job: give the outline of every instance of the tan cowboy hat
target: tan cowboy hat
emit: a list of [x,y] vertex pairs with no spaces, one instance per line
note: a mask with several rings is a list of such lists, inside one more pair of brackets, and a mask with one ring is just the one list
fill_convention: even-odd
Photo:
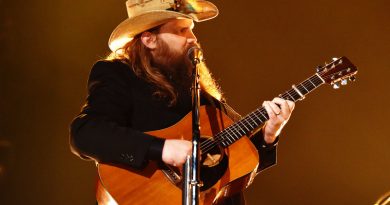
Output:
[[211,19],[218,15],[218,10],[216,6],[210,2],[203,0],[128,0],[126,3],[127,10],[129,18],[120,23],[111,34],[109,41],[109,48],[114,52],[122,48],[136,36],[144,31],[165,23],[172,19],[183,18],[191,19],[197,22],[199,22]]

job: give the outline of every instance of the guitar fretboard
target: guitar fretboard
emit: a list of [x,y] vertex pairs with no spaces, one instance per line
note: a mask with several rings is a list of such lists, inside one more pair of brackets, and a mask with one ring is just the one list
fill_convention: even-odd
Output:
[[[248,134],[252,131],[259,127],[267,121],[269,117],[264,107],[263,106],[258,108],[241,119],[214,136],[214,141],[207,140],[201,143],[201,147],[203,154],[218,144],[224,146],[222,147],[227,147],[232,144],[243,136]],[[295,102],[304,99],[305,95],[309,93],[324,83],[324,81],[317,73],[307,79],[301,83],[297,85],[293,85],[291,89],[284,93],[278,96],[281,98]]]

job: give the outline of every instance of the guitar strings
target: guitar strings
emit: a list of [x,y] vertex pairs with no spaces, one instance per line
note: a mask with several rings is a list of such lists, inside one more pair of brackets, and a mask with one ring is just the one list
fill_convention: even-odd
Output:
[[[200,149],[205,153],[212,149],[220,143],[226,142],[226,140],[231,141],[227,144],[229,145],[239,139],[244,135],[251,131],[251,129],[248,129],[247,126],[253,129],[257,127],[263,123],[267,120],[267,113],[264,107],[261,107],[250,113],[237,122],[229,126],[225,129],[217,134],[212,138],[208,139],[201,143]],[[316,88],[324,82],[316,75],[313,75],[308,79],[301,83],[296,86],[300,92],[307,94]],[[286,92],[280,96],[284,99],[291,99],[295,102],[302,97],[293,89],[291,89]],[[250,121],[249,123],[249,119],[254,122],[256,126],[254,128],[253,125]],[[246,131],[239,125],[240,123],[248,130]],[[299,89],[299,86],[303,87],[305,90]],[[257,118],[261,122],[255,122]],[[310,86],[314,88],[310,88],[305,88]],[[265,118],[263,122],[263,120],[261,116]],[[243,132],[242,134],[240,130]]]
[[[239,126],[239,122],[240,123],[246,127],[245,125],[249,126],[253,128],[249,123],[250,123],[248,117],[249,119],[250,117],[253,122],[257,123],[251,115],[256,117],[257,119],[262,120],[257,117],[255,113],[259,113],[263,115],[266,121],[267,119],[264,115],[265,113],[266,115],[266,110],[262,107],[257,109],[253,112],[249,114],[245,117],[236,123],[230,126],[223,131],[217,134],[213,139],[215,139],[216,140],[208,139],[202,143],[201,144],[201,148],[203,152],[206,152],[213,148],[219,142],[217,141],[222,142],[223,140],[230,139],[229,136],[224,137],[224,133],[228,134],[228,135],[233,136],[229,134],[232,134],[237,137],[236,141],[237,140],[247,133]],[[306,94],[313,90],[323,83],[321,79],[320,79],[315,75],[310,78],[297,86],[301,85],[306,86],[305,89],[307,91]],[[294,90],[292,89],[280,96],[283,98],[288,100],[288,96],[292,97],[296,102],[301,96]],[[237,126],[245,133],[243,134],[238,131],[239,135],[238,137],[237,134],[233,131],[232,133],[232,128],[237,132],[236,126],[237,128]],[[307,85],[315,86],[310,91],[306,89]],[[261,122],[257,124],[261,124],[265,122],[261,121],[259,121]],[[311,79],[315,77],[317,77],[317,79]],[[296,100],[293,96],[297,97]],[[319,84],[317,85],[313,84],[315,83]],[[248,132],[250,131],[247,127]],[[235,139],[234,137],[232,138]]]

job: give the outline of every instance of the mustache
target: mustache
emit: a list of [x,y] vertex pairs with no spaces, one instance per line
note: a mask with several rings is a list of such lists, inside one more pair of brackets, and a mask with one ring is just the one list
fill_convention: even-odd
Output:
[[184,50],[185,52],[183,53],[188,53],[189,49],[195,46],[202,49],[200,42],[198,42],[194,43],[188,44]]

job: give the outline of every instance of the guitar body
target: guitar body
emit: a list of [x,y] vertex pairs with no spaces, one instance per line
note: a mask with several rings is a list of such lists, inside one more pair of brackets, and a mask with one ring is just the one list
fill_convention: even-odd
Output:
[[[174,176],[168,175],[163,170],[170,170],[176,173],[181,177],[181,170],[154,162],[150,162],[143,170],[135,170],[130,168],[114,166],[106,164],[98,164],[99,179],[97,189],[97,198],[99,205],[110,204],[131,205],[140,204],[144,205],[151,204],[182,204],[182,197],[181,184],[176,181]],[[205,166],[205,171],[199,173],[207,173],[200,177],[206,185],[201,190],[199,200],[200,204],[218,204],[225,197],[230,196],[246,188],[252,181],[255,175],[259,161],[258,151],[251,142],[248,137],[243,137],[238,140],[226,148],[218,147],[221,151],[221,156],[217,165]],[[233,123],[231,119],[220,110],[212,106],[200,106],[200,116],[201,134],[202,138],[209,138],[220,132]],[[181,139],[192,140],[192,114],[188,113],[184,118],[174,125],[165,129],[148,132],[147,133],[151,135],[167,139]],[[211,183],[206,183],[210,179]]]

